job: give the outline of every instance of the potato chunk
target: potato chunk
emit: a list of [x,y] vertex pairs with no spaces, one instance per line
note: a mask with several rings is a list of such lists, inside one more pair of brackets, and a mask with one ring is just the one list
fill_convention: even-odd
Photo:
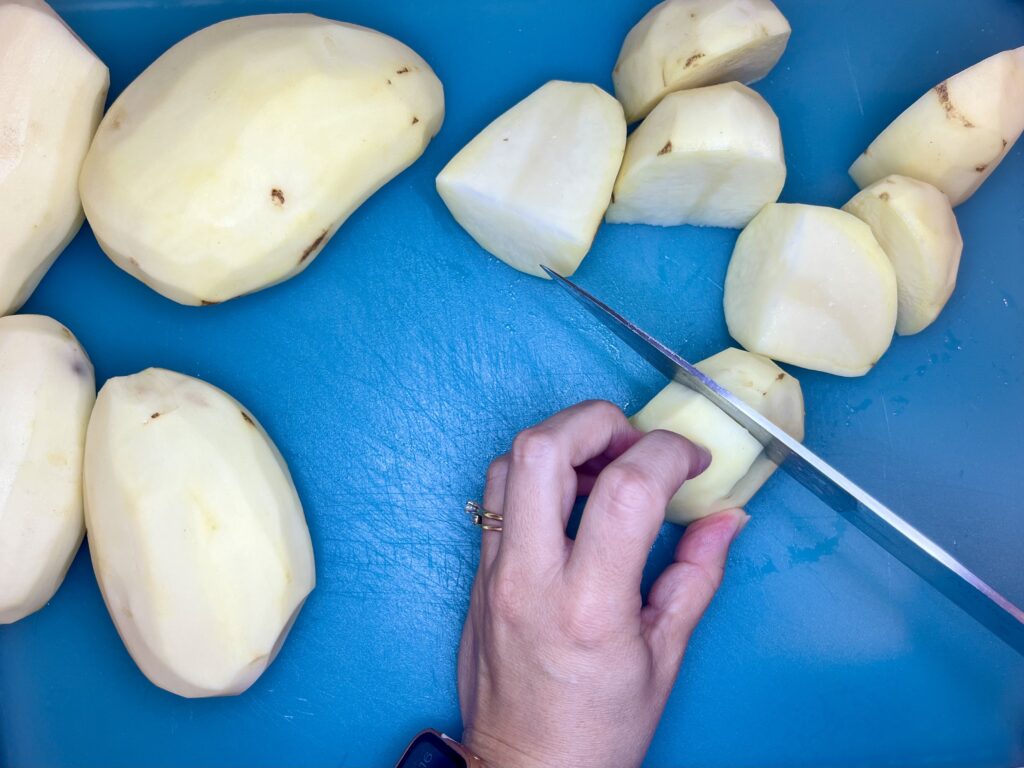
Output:
[[483,248],[519,271],[546,278],[539,265],[544,264],[565,276],[573,273],[588,251],[609,201],[625,148],[626,127],[620,105],[608,94],[593,84],[552,81],[535,91],[487,126],[447,164],[436,179],[438,192],[456,220]]
[[903,336],[918,333],[934,321],[950,297],[955,286],[963,243],[954,212],[948,198],[931,184],[893,174],[867,187],[848,202],[843,208],[867,223],[894,266],[898,292],[897,333]]
[[93,368],[82,347],[67,328],[47,316],[16,315],[0,318],[0,624],[14,622],[43,607],[59,587],[83,537],[82,468],[87,423],[96,395]]
[[281,282],[306,268],[348,216],[381,186],[416,160],[440,127],[444,112],[442,86],[428,65],[406,45],[375,31],[301,13],[234,18],[196,32],[164,53],[121,93],[101,123],[82,170],[81,191],[85,212],[103,250],[119,266],[172,300],[195,305],[216,303]]
[[111,379],[102,387],[89,425],[85,459],[85,518],[94,568],[107,608],[131,656],[152,683],[182,696],[195,697],[236,694],[248,688],[274,659],[315,580],[313,554],[302,507],[283,458],[252,415],[226,393],[202,381],[167,370],[149,369],[135,375]]
[[108,69],[64,23],[46,3],[39,0],[0,0],[0,316],[17,311],[26,301],[59,254],[77,233],[84,218],[78,192],[78,178],[82,163],[101,117],[109,83]]
[[764,205],[777,200],[785,182],[786,170],[778,119],[761,95],[736,82],[668,94],[629,137],[623,162],[606,217],[609,222],[643,223],[668,226],[682,224],[743,228]]
[[732,81],[751,83],[763,78],[775,65],[784,52],[791,30],[787,20],[770,0],[666,0],[653,8],[632,28],[625,39],[613,72],[613,80],[616,97],[622,102],[628,123],[644,118],[666,94],[679,90]]
[[[743,428],[710,401],[681,384],[671,382],[632,418],[633,425],[644,432],[661,429],[677,433],[708,449],[712,455],[712,463],[701,475],[687,482],[671,500],[665,517],[672,522],[684,524],[722,510],[745,505],[777,468],[767,457],[761,445]],[[802,440],[804,429],[804,404],[800,383],[767,358],[738,349],[729,348],[696,364],[697,368],[798,440]]]
[[728,269],[724,290],[725,319],[731,334],[745,349],[788,363],[845,376],[862,376],[875,364],[891,343],[897,315],[897,292],[894,268],[867,225],[853,215],[834,209],[809,205],[772,203],[766,206],[739,235]]
[[850,168],[850,175],[862,189],[892,173],[927,181],[946,194],[954,207],[967,200],[997,167],[1024,130],[1024,51],[1023,47],[996,54],[947,79],[927,92],[895,119],[868,147]]

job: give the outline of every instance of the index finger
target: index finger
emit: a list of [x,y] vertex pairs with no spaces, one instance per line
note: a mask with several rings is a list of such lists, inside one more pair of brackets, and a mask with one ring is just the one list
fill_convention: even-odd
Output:
[[586,401],[562,411],[517,436],[510,451],[504,503],[504,517],[499,559],[528,554],[535,562],[565,555],[565,519],[576,497],[577,487],[576,467],[603,453],[623,450],[641,437],[619,408],[605,401]]

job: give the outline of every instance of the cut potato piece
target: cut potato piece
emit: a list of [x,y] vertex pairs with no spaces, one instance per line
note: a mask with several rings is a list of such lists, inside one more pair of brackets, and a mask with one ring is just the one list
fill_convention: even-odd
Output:
[[667,225],[688,224],[727,227],[744,227],[765,204],[776,201],[785,183],[786,171],[778,119],[761,95],[736,82],[668,94],[628,139],[624,159],[606,217],[607,221]]
[[[665,517],[672,522],[684,524],[725,509],[744,506],[774,471],[777,466],[767,458],[760,443],[743,428],[710,401],[681,384],[671,382],[632,418],[633,424],[642,431],[661,429],[677,433],[708,449],[712,456],[712,463],[701,475],[688,481],[670,501]],[[731,347],[701,362],[696,367],[798,440],[802,440],[804,429],[804,405],[800,383],[767,358]]]
[[894,120],[869,146],[850,168],[850,174],[862,189],[890,174],[899,174],[928,182],[946,194],[954,207],[968,199],[1006,156],[1024,129],[1024,46],[994,55],[949,78],[931,89]]
[[486,250],[520,271],[547,278],[539,265],[545,264],[564,276],[571,275],[588,252],[611,196],[612,188],[621,163],[626,140],[626,127],[620,104],[603,90],[591,84],[552,81],[538,89],[487,126],[448,163],[436,179],[438,192],[458,223]]
[[101,117],[109,82],[108,69],[64,23],[48,5],[40,0],[0,0],[0,316],[13,312],[23,305],[62,250],[76,234],[84,218],[78,192],[78,178],[82,163]]
[[931,184],[893,174],[865,188],[842,208],[867,223],[894,266],[898,292],[897,333],[903,335],[915,334],[932,323],[946,304],[955,286],[963,243],[955,216],[948,198]]
[[111,379],[102,387],[89,425],[85,458],[86,525],[94,568],[106,605],[130,654],[147,677],[158,686],[186,697],[238,694],[248,688],[273,660],[315,580],[312,547],[301,504],[281,455],[251,414],[227,394],[204,382],[167,370],[149,369],[133,376]]
[[674,91],[730,81],[752,83],[764,77],[775,65],[784,52],[791,30],[787,20],[770,0],[666,0],[653,8],[632,28],[625,39],[613,72],[613,79],[616,97],[622,102],[628,122],[644,118],[666,94]]
[[162,55],[117,98],[100,126],[81,173],[81,191],[86,214],[102,248],[116,264],[166,296],[184,304],[213,304],[280,282],[305,269],[347,217],[376,190],[418,158],[444,119],[442,85],[423,59],[401,42],[369,29],[299,14],[242,17],[222,22],[191,35]]
[[83,537],[82,467],[86,428],[96,394],[93,368],[85,352],[69,330],[51,318],[32,315],[18,315],[0,318],[0,624],[14,622],[44,606],[60,585]]
[[891,343],[897,315],[897,289],[893,267],[868,226],[853,215],[835,209],[809,205],[772,203],[764,207],[739,236],[728,269],[724,290],[725,319],[731,334],[745,349],[788,363],[845,376],[862,376],[875,364]]

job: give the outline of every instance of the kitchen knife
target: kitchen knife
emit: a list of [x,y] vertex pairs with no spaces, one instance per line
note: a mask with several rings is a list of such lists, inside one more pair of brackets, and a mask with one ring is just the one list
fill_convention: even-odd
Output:
[[801,484],[1015,650],[1024,656],[1024,612],[937,544],[743,401],[730,393],[677,354],[569,280],[542,265],[548,275],[575,298],[605,326],[668,378],[706,397],[745,429],[763,445],[767,456]]

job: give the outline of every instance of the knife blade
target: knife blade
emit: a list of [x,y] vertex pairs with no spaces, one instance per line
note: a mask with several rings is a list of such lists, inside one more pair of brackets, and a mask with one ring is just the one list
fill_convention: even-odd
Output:
[[578,301],[605,326],[666,377],[706,397],[751,434],[763,446],[767,456],[802,485],[1016,651],[1024,656],[1024,612],[940,546],[746,403],[729,392],[673,351],[571,281],[545,266],[541,265],[548,275]]

